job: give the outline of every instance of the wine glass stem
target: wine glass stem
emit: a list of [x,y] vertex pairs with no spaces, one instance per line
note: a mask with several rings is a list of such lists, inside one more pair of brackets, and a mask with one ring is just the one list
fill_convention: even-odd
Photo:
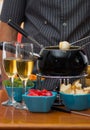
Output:
[[24,92],[25,94],[26,90],[27,80],[23,80],[23,82]]
[[11,92],[12,90],[11,94],[12,92],[11,98],[12,104],[13,104],[15,100],[14,99],[14,93],[13,89],[14,77],[11,77],[10,80],[12,85],[12,89]]
[[[23,82],[24,91],[24,95],[26,92],[27,80],[23,80],[22,82]],[[22,109],[26,109],[27,111],[27,106],[25,104],[24,100],[22,98]]]

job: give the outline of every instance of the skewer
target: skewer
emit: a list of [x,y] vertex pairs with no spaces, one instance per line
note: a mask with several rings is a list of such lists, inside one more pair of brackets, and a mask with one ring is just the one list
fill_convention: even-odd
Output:
[[51,107],[52,110],[61,111],[63,112],[76,114],[78,115],[90,117],[90,114],[85,113],[76,111],[70,110],[66,108],[66,109],[54,106]]
[[76,43],[80,42],[89,38],[90,38],[90,36],[86,36],[88,37],[85,37],[76,41],[71,43],[72,45]]
[[8,25],[9,25],[20,33],[27,38],[33,43],[37,44],[40,48],[43,48],[43,45],[39,44],[40,43],[35,40],[35,39],[28,35],[28,33],[26,32],[15,23],[10,19],[9,18]]
[[[73,46],[73,44],[77,44],[75,43],[81,42],[86,39],[90,38],[90,36],[86,36],[88,37],[85,37],[74,42],[70,43],[66,41],[63,41],[59,42],[59,48],[63,50],[69,50],[71,47],[75,47],[75,45]],[[90,44],[90,41],[87,42],[86,41],[83,45],[79,45],[77,46],[78,48],[76,49],[80,49],[83,48],[89,44]]]

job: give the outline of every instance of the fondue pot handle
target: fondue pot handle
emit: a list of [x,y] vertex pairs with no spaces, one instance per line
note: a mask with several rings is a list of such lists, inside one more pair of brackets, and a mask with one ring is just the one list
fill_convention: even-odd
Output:
[[[6,51],[13,53],[15,53],[15,46],[11,45],[9,45],[7,49],[9,49]],[[35,53],[33,53],[34,58],[36,59],[40,59],[41,58],[39,54]],[[3,43],[5,42],[0,42],[0,50],[3,50]],[[24,49],[24,51],[27,55],[28,51],[25,51]],[[22,51],[23,53],[23,48]],[[10,46],[10,47],[9,48],[9,46]],[[12,49],[11,50],[11,48],[12,48]],[[30,53],[30,52],[29,51],[29,53]]]

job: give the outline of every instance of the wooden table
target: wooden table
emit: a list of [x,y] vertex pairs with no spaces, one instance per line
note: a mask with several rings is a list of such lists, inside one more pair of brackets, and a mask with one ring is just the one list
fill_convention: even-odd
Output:
[[[1,103],[0,104],[0,130],[4,130],[6,129],[13,130],[17,129],[21,130],[25,129],[36,130],[55,130],[59,129],[63,130],[68,129],[75,129],[81,130],[79,129],[85,130],[90,129],[90,117],[83,116],[70,113],[60,112],[53,110],[51,112],[47,113],[32,113],[28,111],[24,110],[18,110],[13,107],[2,106]],[[7,99],[7,95],[5,91],[4,90],[0,90],[0,101],[1,102]],[[88,111],[82,111],[85,113],[89,113],[90,115],[90,110],[86,110]]]

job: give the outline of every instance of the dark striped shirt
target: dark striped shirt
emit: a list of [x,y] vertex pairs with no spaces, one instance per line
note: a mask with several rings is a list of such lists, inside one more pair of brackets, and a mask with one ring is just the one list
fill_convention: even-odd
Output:
[[[66,40],[70,42],[72,42],[87,36],[90,35],[90,0],[36,0],[4,0],[4,2],[2,12],[0,18],[2,21],[7,22],[10,17],[15,23],[21,24],[22,22],[26,23],[24,25],[25,30],[41,44],[43,44],[44,46],[55,45],[56,45],[60,42],[58,41]],[[90,64],[90,45],[88,45],[85,49],[85,51],[88,57]],[[35,51],[38,52],[40,51],[40,47],[39,49],[37,45],[34,45]],[[90,41],[90,38],[84,41],[83,40],[83,44],[89,41]],[[30,42],[25,38],[23,38],[23,42]]]
[[13,21],[14,21],[19,24],[24,21],[25,23],[25,28],[29,34],[35,38],[41,43],[45,45],[45,46],[48,45],[58,44],[59,41],[66,40],[70,42],[72,42],[88,35],[90,35],[90,0],[36,0],[5,0],[1,16],[1,20],[7,22],[10,17]]

